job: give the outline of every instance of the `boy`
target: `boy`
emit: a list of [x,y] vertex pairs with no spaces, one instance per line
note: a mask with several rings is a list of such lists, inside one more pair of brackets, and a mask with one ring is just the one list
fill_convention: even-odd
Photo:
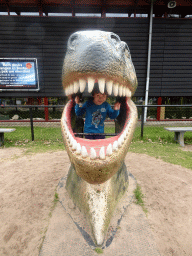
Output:
[[[97,91],[93,91],[93,100],[90,100],[85,102],[82,107],[79,106],[80,100],[78,96],[76,96],[75,101],[76,103],[75,108],[75,112],[77,116],[81,116],[86,112],[84,129],[84,133],[104,133],[104,122],[107,114],[111,119],[115,119],[119,114],[120,110],[120,103],[116,102],[114,106],[114,110],[112,109],[110,105],[106,102],[107,96],[105,93],[103,94]],[[88,139],[103,139],[106,137],[103,135],[86,135],[85,138]]]

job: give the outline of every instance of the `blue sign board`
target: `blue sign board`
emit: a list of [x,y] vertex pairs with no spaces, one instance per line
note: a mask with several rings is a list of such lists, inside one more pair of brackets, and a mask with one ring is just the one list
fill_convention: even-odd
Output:
[[37,59],[30,59],[16,58],[18,59],[13,58],[7,59],[9,58],[3,58],[5,59],[0,59],[0,90],[29,90],[33,90],[38,91],[39,89],[38,69],[37,64]]

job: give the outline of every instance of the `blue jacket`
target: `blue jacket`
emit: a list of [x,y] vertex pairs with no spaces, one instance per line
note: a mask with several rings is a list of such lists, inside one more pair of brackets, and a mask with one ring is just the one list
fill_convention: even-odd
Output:
[[86,112],[85,118],[84,133],[104,133],[104,122],[106,118],[107,114],[111,119],[115,119],[118,116],[120,111],[118,110],[113,110],[110,105],[106,102],[100,105],[96,105],[92,100],[89,100],[84,103],[82,107],[79,106],[79,104],[76,104],[75,107],[75,112],[77,116],[81,116]]

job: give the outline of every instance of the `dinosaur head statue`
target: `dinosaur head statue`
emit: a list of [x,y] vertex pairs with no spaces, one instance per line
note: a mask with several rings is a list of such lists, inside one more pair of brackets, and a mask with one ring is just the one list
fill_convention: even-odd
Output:
[[66,105],[64,109],[61,121],[62,131],[65,146],[71,162],[79,176],[90,184],[99,184],[103,183],[112,177],[122,165],[129,146],[131,142],[137,119],[137,110],[131,98],[137,87],[137,79],[135,71],[128,46],[125,42],[121,41],[118,35],[111,32],[107,32],[96,30],[88,30],[74,33],[70,36],[67,46],[67,50],[63,65],[62,80],[63,85],[66,95],[72,95],[80,92],[90,94],[94,89],[97,86],[101,93],[106,93],[110,96],[118,97],[122,103],[120,111],[120,122],[117,130],[118,134],[112,137],[100,140],[91,140],[80,138],[75,136],[72,128],[72,112],[74,105],[74,101],[70,100]]

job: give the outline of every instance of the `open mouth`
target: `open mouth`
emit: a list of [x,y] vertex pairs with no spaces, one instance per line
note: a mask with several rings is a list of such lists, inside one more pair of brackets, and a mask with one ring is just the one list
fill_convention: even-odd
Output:
[[109,138],[96,140],[85,139],[77,137],[73,131],[71,123],[71,113],[74,106],[74,101],[70,100],[66,105],[64,109],[62,119],[61,121],[65,144],[67,149],[76,157],[81,157],[85,159],[94,160],[98,161],[98,162],[109,159],[120,152],[123,148],[127,151],[129,144],[131,132],[130,131],[134,130],[137,113],[136,107],[130,98],[131,96],[131,91],[128,86],[122,85],[116,81],[111,80],[103,78],[84,77],[70,83],[65,89],[66,95],[70,95],[87,91],[90,93],[98,86],[100,93],[106,93],[109,95],[113,95],[117,97],[121,97],[123,99],[122,101],[120,113],[123,111],[123,120],[121,123],[121,127],[117,135]]

